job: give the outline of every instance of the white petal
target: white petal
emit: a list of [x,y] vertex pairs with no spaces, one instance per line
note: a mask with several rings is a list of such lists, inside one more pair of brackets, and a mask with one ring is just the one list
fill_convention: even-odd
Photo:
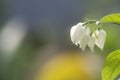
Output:
[[102,50],[104,46],[106,36],[106,32],[103,30],[97,30],[94,34],[93,36],[95,37],[95,44]]
[[89,27],[87,27],[86,34],[89,35],[90,35],[91,32]]
[[88,46],[91,50],[93,53],[94,49],[95,39],[91,36],[89,36]]
[[80,23],[76,25],[71,28],[70,33],[71,39],[73,43],[77,43],[85,34],[86,30],[86,28],[84,28],[83,23]]
[[88,42],[89,38],[88,34],[87,36],[86,34],[80,41],[80,48],[84,51]]

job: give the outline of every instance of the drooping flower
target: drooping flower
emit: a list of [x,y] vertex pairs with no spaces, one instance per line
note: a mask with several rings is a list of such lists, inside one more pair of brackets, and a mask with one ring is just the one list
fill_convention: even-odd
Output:
[[103,30],[96,30],[93,34],[92,36],[95,38],[95,44],[102,50],[103,49],[106,37],[106,32]]
[[84,23],[78,23],[78,24],[72,27],[70,33],[71,39],[74,44],[78,45],[79,43],[79,47],[84,51],[87,45],[89,46],[92,51],[93,51],[94,45],[94,41],[92,37],[90,35],[90,31],[89,27],[84,26]]
[[80,42],[78,41],[82,39],[81,38],[85,35],[87,30],[83,25],[85,23],[78,23],[78,24],[73,26],[70,31],[70,34],[72,42],[76,44]]
[[88,46],[92,52],[94,51],[95,39],[91,36],[89,36]]
[[82,37],[80,41],[79,39],[79,44],[81,49],[84,51],[87,45],[89,38],[88,34],[87,36],[86,34],[84,37],[83,35],[83,39]]
[[78,24],[72,27],[70,31],[70,34],[72,42],[76,45],[80,45],[78,46],[84,51],[87,45],[93,53],[94,49],[94,46],[95,44],[102,50],[104,46],[106,36],[106,32],[105,31],[100,29],[101,30],[98,29],[92,33],[93,32],[91,32],[89,27],[85,27],[87,26],[83,23],[78,23]]

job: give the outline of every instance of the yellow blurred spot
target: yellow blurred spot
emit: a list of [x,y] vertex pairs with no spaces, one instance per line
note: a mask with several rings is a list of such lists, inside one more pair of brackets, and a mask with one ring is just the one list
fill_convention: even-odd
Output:
[[[83,64],[84,64],[85,55],[83,56],[82,57],[79,52],[78,54],[74,53],[76,54],[72,53],[72,54],[70,53],[68,54],[63,54],[56,56],[48,61],[47,62],[38,73],[35,79],[36,80],[94,80],[87,72],[85,69]],[[88,65],[87,67],[89,67]]]

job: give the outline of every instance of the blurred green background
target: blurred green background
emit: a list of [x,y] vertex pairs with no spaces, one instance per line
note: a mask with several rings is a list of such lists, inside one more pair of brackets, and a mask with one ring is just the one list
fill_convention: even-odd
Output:
[[[69,32],[71,27],[79,22],[83,21],[86,19],[93,19],[98,20],[102,17],[108,14],[113,13],[119,13],[120,11],[120,0],[0,0],[0,80],[41,80],[38,76],[44,76],[49,78],[43,78],[43,80],[47,79],[48,80],[100,80],[101,76],[100,72],[102,64],[106,56],[112,51],[116,50],[120,48],[120,36],[119,38],[120,31],[120,25],[112,24],[103,24],[102,27],[107,32],[107,36],[105,46],[103,51],[102,51],[96,47],[95,46],[95,51],[93,55],[88,48],[86,52],[82,52],[80,48],[76,47],[71,41],[70,39]],[[89,67],[84,69],[80,67],[79,66],[80,70],[83,69],[83,71],[71,72],[73,71],[78,69],[78,67],[75,67],[80,63],[75,62],[80,60],[74,60],[75,58],[78,59],[76,56],[78,53],[83,56],[86,55],[85,59],[81,59],[80,61],[81,65],[88,64],[89,64],[90,68],[89,70]],[[71,73],[74,73],[72,74],[68,74],[66,73],[70,73],[68,69],[65,74],[59,74],[66,71],[66,68],[75,63],[75,66],[70,68]],[[51,75],[57,75],[57,78],[53,79],[52,79]],[[60,68],[56,65],[58,64],[64,67],[65,65],[65,68]],[[94,72],[91,71],[96,71],[97,76],[96,74],[90,75]],[[75,57],[70,57],[72,53]],[[48,69],[48,75],[45,70]],[[49,65],[52,61],[53,65]],[[73,76],[75,77],[70,78],[68,77]],[[62,62],[66,62],[63,65]],[[63,58],[64,55],[66,59]],[[57,60],[55,58],[59,57]],[[49,68],[46,68],[47,65]],[[93,57],[90,56],[92,55]],[[83,76],[82,78],[80,77]]]

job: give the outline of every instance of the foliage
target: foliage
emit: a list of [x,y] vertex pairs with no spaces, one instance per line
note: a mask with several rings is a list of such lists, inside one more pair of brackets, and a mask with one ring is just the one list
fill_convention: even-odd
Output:
[[120,24],[120,13],[116,13],[114,14],[110,14],[106,16],[105,16],[102,18],[101,18],[100,22],[110,22]]
[[[102,71],[102,80],[119,80],[120,76],[119,77],[120,71],[120,50],[117,50],[113,52],[108,55],[105,62],[104,63]],[[116,14],[110,14],[100,19],[100,22],[104,22],[102,23],[107,22],[120,24],[120,14],[118,13],[114,13]]]
[[102,80],[116,80],[117,79],[118,80],[120,72],[120,50],[116,50],[118,51],[115,51],[109,54],[108,57],[107,57],[102,70]]

